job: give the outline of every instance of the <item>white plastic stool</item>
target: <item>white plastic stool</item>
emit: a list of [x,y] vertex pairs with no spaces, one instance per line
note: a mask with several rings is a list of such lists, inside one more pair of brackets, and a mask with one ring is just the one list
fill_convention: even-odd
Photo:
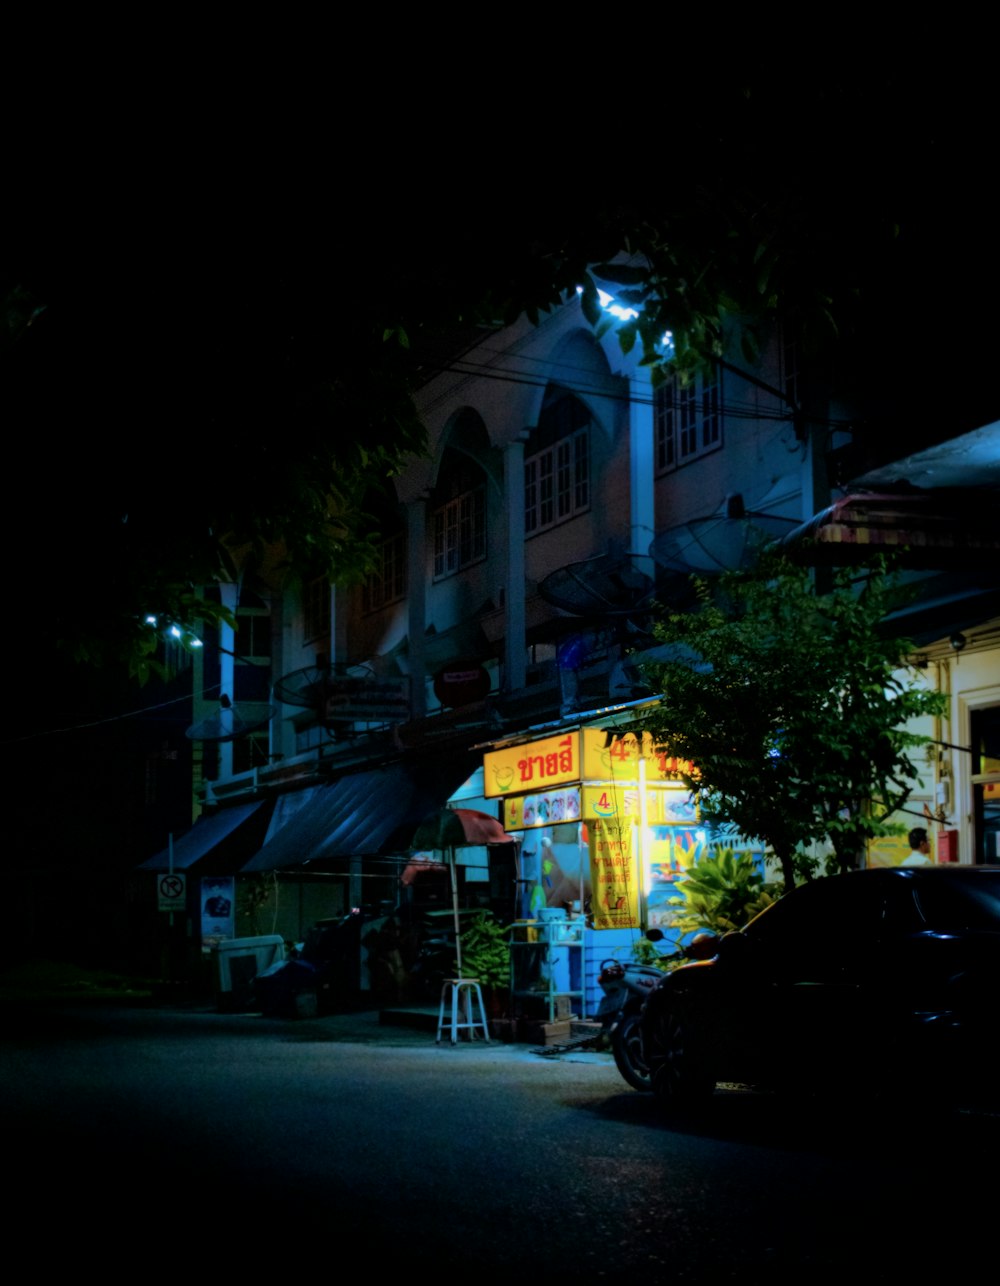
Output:
[[[470,1029],[474,1038],[479,1027],[486,1041],[490,1041],[489,1033],[481,989],[477,979],[444,979],[441,998],[436,1043],[440,1043],[443,1030],[449,1027],[451,1044],[457,1043],[457,1033],[461,1030]],[[466,1008],[467,1020],[459,1021],[460,1005],[463,1001]],[[449,994],[451,1003],[450,1019],[446,1021],[445,1015]],[[478,1004],[479,1019],[475,1017]]]

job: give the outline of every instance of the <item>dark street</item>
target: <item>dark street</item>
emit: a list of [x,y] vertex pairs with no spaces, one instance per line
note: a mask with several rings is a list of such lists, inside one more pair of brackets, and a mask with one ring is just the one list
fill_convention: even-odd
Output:
[[478,1280],[508,1280],[518,1272],[581,1274],[608,1281],[837,1281],[850,1273],[881,1281],[974,1261],[992,1234],[979,1218],[970,1221],[1000,1138],[1000,1121],[991,1117],[843,1104],[791,1104],[737,1089],[716,1096],[709,1117],[680,1126],[660,1119],[651,1098],[627,1089],[608,1055],[541,1057],[524,1046],[435,1046],[432,1034],[380,1027],[358,1016],[291,1022],[181,1010],[77,1008],[6,1014],[3,1033],[3,1148],[13,1185],[6,1204],[7,1226],[43,1254],[49,1272],[98,1266],[102,1275],[131,1276],[163,1261],[170,1271],[330,1276],[468,1271]]

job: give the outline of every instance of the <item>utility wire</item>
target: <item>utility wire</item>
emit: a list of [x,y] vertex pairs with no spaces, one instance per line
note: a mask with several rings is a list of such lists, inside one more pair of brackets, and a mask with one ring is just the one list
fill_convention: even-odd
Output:
[[[187,694],[167,701],[104,718],[58,728],[45,730],[6,740],[0,742],[0,746],[10,745],[121,722],[125,720],[142,716],[158,710],[192,700],[192,694]],[[220,683],[204,690],[206,694],[221,689]]]

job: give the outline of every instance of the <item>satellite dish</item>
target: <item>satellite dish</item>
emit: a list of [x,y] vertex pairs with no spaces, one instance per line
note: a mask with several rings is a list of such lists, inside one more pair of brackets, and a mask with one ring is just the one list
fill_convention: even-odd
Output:
[[275,708],[268,703],[250,702],[234,704],[224,694],[220,701],[220,710],[216,715],[192,725],[186,729],[186,735],[190,740],[221,742],[232,741],[266,728],[275,712]]
[[716,575],[723,572],[743,570],[751,567],[765,546],[781,538],[796,526],[795,520],[769,514],[746,512],[714,515],[677,525],[657,535],[650,544],[649,554],[659,566],[672,572],[685,574]]
[[539,594],[548,603],[576,616],[626,616],[647,605],[653,593],[654,585],[652,578],[636,568],[629,556],[605,554],[568,565],[547,575],[538,587]]
[[316,664],[293,671],[274,682],[272,689],[273,698],[285,704],[325,712],[332,682],[336,679],[374,676],[374,672],[367,666],[328,662],[319,657]]

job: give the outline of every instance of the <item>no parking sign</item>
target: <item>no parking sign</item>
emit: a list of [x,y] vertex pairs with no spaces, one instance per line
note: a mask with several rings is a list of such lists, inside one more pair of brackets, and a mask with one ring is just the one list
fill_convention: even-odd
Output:
[[158,903],[160,911],[183,911],[185,907],[186,887],[186,878],[184,874],[171,873],[162,875],[158,882]]

